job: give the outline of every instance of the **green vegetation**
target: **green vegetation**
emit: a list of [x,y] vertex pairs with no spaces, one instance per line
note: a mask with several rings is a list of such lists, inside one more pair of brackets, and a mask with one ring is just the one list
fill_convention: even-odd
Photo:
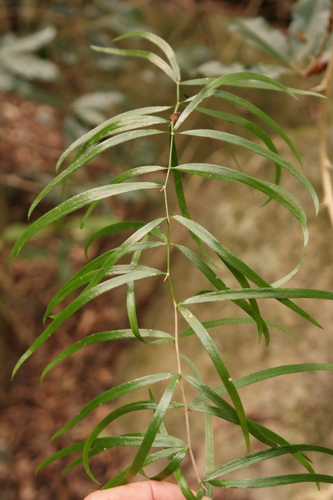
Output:
[[[255,89],[259,92],[283,92],[286,103],[297,96],[298,91],[264,75],[245,71],[212,78],[200,78],[183,81],[176,55],[166,40],[146,31],[137,31],[119,37],[116,41],[126,44],[134,37],[154,45],[156,51],[127,48],[93,47],[96,51],[111,55],[143,58],[157,66],[173,83],[175,100],[169,105],[153,105],[119,113],[78,138],[61,156],[57,165],[57,175],[43,190],[33,203],[29,215],[48,194],[62,186],[64,197],[67,186],[78,171],[103,152],[124,144],[130,148],[133,142],[144,141],[167,152],[158,164],[133,164],[103,185],[86,189],[66,199],[33,222],[17,242],[12,252],[13,259],[31,237],[47,226],[83,208],[82,228],[98,204],[109,198],[143,191],[152,192],[163,201],[164,214],[147,220],[123,221],[104,226],[89,238],[85,246],[86,253],[96,239],[113,234],[119,236],[122,242],[90,261],[65,283],[49,304],[43,320],[50,320],[43,332],[17,363],[13,374],[70,317],[97,297],[124,285],[126,289],[126,305],[129,324],[122,329],[92,333],[60,354],[45,367],[42,378],[58,363],[89,344],[126,339],[141,343],[142,351],[150,344],[173,343],[176,368],[173,372],[159,360],[160,372],[125,381],[94,398],[53,437],[58,437],[78,424],[99,406],[129,394],[133,397],[132,402],[119,405],[104,418],[84,441],[62,449],[44,461],[39,470],[57,459],[79,452],[79,456],[66,469],[82,464],[93,481],[97,482],[89,459],[117,446],[138,448],[132,462],[102,487],[112,487],[131,481],[138,474],[146,475],[145,467],[165,459],[154,479],[162,480],[173,474],[187,500],[200,499],[204,495],[213,498],[215,487],[256,488],[302,482],[333,483],[333,476],[316,473],[306,453],[312,451],[332,456],[333,450],[324,447],[305,444],[292,444],[272,430],[248,418],[239,388],[271,378],[292,373],[319,370],[333,370],[333,365],[317,363],[279,366],[232,379],[236,367],[226,365],[223,352],[219,350],[210,329],[229,324],[248,324],[257,331],[257,339],[268,346],[275,328],[290,334],[285,327],[262,316],[260,300],[276,301],[319,328],[319,323],[293,300],[303,298],[333,300],[333,293],[314,289],[285,288],[285,284],[298,268],[272,285],[225,246],[222,241],[191,217],[191,205],[188,201],[186,187],[189,178],[199,176],[217,182],[242,184],[260,193],[263,205],[277,202],[298,221],[306,245],[308,238],[306,215],[298,197],[280,185],[281,174],[294,177],[309,195],[317,212],[319,204],[315,190],[302,172],[280,154],[268,132],[273,131],[289,148],[297,163],[301,165],[300,156],[287,134],[271,117],[236,93],[238,89]],[[194,142],[235,146],[269,161],[273,171],[270,181],[218,164],[206,162],[199,158],[197,162],[182,161],[183,145],[190,140]],[[139,285],[146,279],[159,281],[161,287],[167,287],[173,310],[173,330],[141,328],[136,305]],[[226,474],[289,453],[304,469],[303,473],[269,477],[227,479]],[[244,456],[225,464],[215,464],[213,446],[228,438],[215,433],[213,423],[214,418],[225,420],[239,427],[244,439]],[[173,252],[180,252],[186,260],[189,272],[199,272],[206,281],[206,287],[187,297],[180,297],[174,280],[173,269]],[[204,351],[208,355],[220,381],[219,387],[212,387],[202,378],[199,367],[183,353],[183,339],[191,336],[198,338]],[[144,410],[152,416],[148,427],[139,433],[108,437],[104,431],[110,423],[126,414],[135,414]],[[193,451],[190,414],[204,414],[206,458],[204,474],[200,471]],[[233,301],[239,314],[232,317],[211,317],[209,321],[200,319],[210,302]],[[169,434],[168,418],[176,412],[182,414],[185,431],[182,438]],[[253,141],[240,134],[223,132],[223,125],[226,121],[254,134]],[[197,484],[190,484],[181,469],[182,462],[189,457]],[[149,260],[162,247],[165,253],[164,264],[159,268],[150,267]],[[225,113],[225,102],[233,102],[241,111],[237,114]],[[252,441],[257,441],[266,447],[262,451],[251,453]],[[147,399],[135,398],[136,390],[147,389]],[[179,228],[188,234],[185,242],[176,238]],[[193,128],[191,119],[195,114],[199,116],[200,126]],[[170,200],[175,196],[179,207],[172,213]],[[215,216],[215,208],[207,201],[207,212]],[[252,121],[241,116],[244,109],[254,117]],[[191,369],[192,375],[187,374],[185,367]],[[194,387],[197,394],[190,400]]]

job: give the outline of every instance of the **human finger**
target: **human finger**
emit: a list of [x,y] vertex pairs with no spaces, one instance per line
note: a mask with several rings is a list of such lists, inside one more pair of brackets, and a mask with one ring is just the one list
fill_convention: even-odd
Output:
[[182,500],[186,500],[180,491],[178,486],[167,482],[151,481],[145,481],[143,482],[133,483],[126,485],[117,487],[110,489],[94,492],[87,496],[84,500],[160,500]]

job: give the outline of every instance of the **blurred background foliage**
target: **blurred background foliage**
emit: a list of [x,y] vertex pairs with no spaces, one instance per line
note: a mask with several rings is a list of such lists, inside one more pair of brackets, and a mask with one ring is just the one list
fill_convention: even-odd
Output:
[[[91,51],[90,45],[110,45],[116,36],[135,29],[152,31],[167,40],[176,52],[185,77],[214,76],[218,73],[246,69],[261,71],[270,76],[282,76],[293,86],[309,88],[319,83],[321,75],[313,72],[305,82],[286,57],[282,70],[273,55],[253,40],[252,32],[270,38],[272,29],[278,30],[282,53],[287,40],[293,0],[67,0],[0,0],[0,356],[0,482],[1,500],[80,500],[87,494],[91,484],[82,471],[74,471],[61,479],[57,464],[35,477],[34,470],[45,457],[56,450],[56,445],[49,442],[49,437],[82,406],[87,397],[91,398],[112,384],[114,360],[125,347],[126,343],[97,354],[94,348],[69,360],[39,388],[38,379],[47,358],[66,342],[66,337],[80,338],[92,330],[107,329],[111,320],[114,327],[120,326],[125,316],[115,297],[112,303],[97,302],[94,309],[82,312],[42,349],[11,383],[10,374],[14,363],[40,331],[42,315],[51,296],[85,259],[81,244],[100,225],[124,219],[134,212],[138,219],[148,210],[158,209],[155,200],[139,195],[121,198],[117,203],[100,205],[99,210],[80,232],[77,216],[70,217],[47,233],[42,232],[16,262],[12,271],[8,269],[8,252],[25,225],[28,207],[36,195],[53,175],[56,161],[68,143],[113,114],[139,106],[170,104],[171,87],[167,79],[152,67],[139,60],[110,57]],[[107,182],[126,167],[162,161],[163,151],[142,141],[129,148],[119,146],[114,153],[106,153],[77,175],[75,184],[67,186],[73,194],[90,185]],[[286,127],[314,124],[318,104],[306,99],[286,110],[277,96],[274,105],[274,119]],[[100,474],[110,477],[121,455],[97,464]],[[271,99],[253,94],[264,111],[272,111]],[[59,193],[48,197],[37,210],[37,215],[54,204]],[[142,310],[149,304],[153,290],[148,290],[141,299]],[[126,42],[130,48],[141,48],[143,42],[132,39]],[[226,498],[249,499],[254,497],[237,495]],[[312,172],[312,179],[320,189],[320,182]],[[103,409],[96,413],[96,421],[103,417]],[[327,219],[321,222],[329,232]],[[102,248],[96,245],[92,257]]]

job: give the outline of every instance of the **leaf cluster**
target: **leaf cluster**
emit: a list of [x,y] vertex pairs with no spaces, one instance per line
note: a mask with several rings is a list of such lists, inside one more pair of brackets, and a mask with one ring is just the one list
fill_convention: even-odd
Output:
[[[17,241],[12,252],[13,259],[31,237],[46,226],[78,210],[85,209],[82,225],[100,201],[131,192],[153,190],[161,197],[165,208],[165,215],[148,221],[131,220],[109,225],[96,232],[87,242],[86,251],[95,240],[107,235],[117,234],[122,236],[122,243],[90,261],[67,282],[52,299],[45,313],[46,328],[18,361],[13,373],[74,313],[96,298],[121,286],[125,286],[129,328],[92,333],[68,348],[51,361],[43,371],[42,379],[59,363],[79,350],[94,343],[131,339],[146,344],[172,343],[175,347],[176,371],[151,374],[125,382],[108,390],[87,403],[76,416],[55,434],[54,438],[70,430],[99,406],[111,402],[118,404],[92,431],[86,440],[60,450],[42,463],[39,470],[59,458],[79,453],[66,470],[81,463],[92,480],[97,482],[90,465],[93,457],[115,447],[135,447],[137,451],[131,464],[108,481],[102,488],[112,487],[129,482],[139,474],[147,477],[146,466],[164,459],[168,461],[152,479],[162,480],[173,474],[187,500],[200,499],[204,494],[213,499],[214,487],[252,488],[309,481],[333,483],[333,477],[316,474],[305,452],[311,451],[332,455],[333,451],[324,447],[301,444],[291,444],[280,435],[247,417],[239,389],[270,378],[298,372],[333,369],[331,364],[301,364],[280,366],[233,379],[228,367],[210,332],[210,328],[233,324],[255,325],[259,339],[269,345],[271,327],[290,333],[283,326],[262,317],[260,298],[276,301],[319,328],[318,322],[293,300],[298,298],[333,299],[333,293],[319,290],[282,287],[301,265],[273,286],[230,250],[202,225],[191,218],[186,195],[186,179],[190,176],[200,176],[218,182],[236,182],[262,193],[267,202],[278,203],[298,221],[306,245],[308,237],[305,211],[296,197],[279,184],[282,172],[295,177],[312,198],[314,206],[318,211],[317,195],[302,171],[280,155],[273,141],[264,129],[270,130],[288,145],[296,161],[301,164],[299,153],[283,129],[271,118],[256,107],[229,90],[241,87],[286,93],[286,98],[296,98],[297,91],[265,76],[246,72],[225,75],[217,78],[182,80],[174,50],[163,40],[150,32],[134,32],[117,38],[138,37],[151,43],[162,55],[146,50],[97,47],[93,49],[112,55],[138,57],[153,63],[171,79],[175,88],[175,102],[169,106],[151,106],[121,113],[107,120],[75,141],[61,156],[56,167],[57,175],[36,198],[30,210],[29,216],[41,200],[102,152],[121,144],[131,145],[131,141],[161,136],[169,147],[168,156],[163,165],[144,165],[128,169],[111,180],[109,184],[88,189],[65,200],[35,221]],[[265,158],[271,166],[274,179],[270,182],[219,164],[203,163],[181,163],[177,149],[178,141],[185,136],[213,140],[217,145],[227,144]],[[172,332],[140,328],[136,305],[136,283],[144,279],[158,280],[169,288],[174,311],[174,328]],[[223,465],[216,466],[214,459],[214,441],[221,442],[221,436],[214,435],[213,418],[219,418],[240,427],[248,453],[253,438],[266,446],[263,451],[249,454]],[[305,473],[271,477],[232,479],[224,478],[228,473],[286,454],[292,455],[305,469]],[[209,287],[183,300],[178,299],[172,276],[172,251],[181,252],[190,268],[199,271]],[[210,359],[221,382],[221,386],[213,388],[206,384],[192,361],[181,354],[181,340],[192,335],[196,336]],[[146,410],[152,415],[146,432],[105,437],[105,429],[119,417]],[[202,412],[205,424],[206,470],[199,474],[192,448],[189,412]],[[239,310],[239,316],[213,319],[205,322],[200,320],[200,305],[231,300]],[[183,414],[187,434],[181,439],[169,434],[165,420],[166,415],[177,411]],[[165,249],[165,267],[158,269],[140,263],[141,257],[154,251],[158,246]],[[217,128],[185,128],[192,113],[217,119]],[[224,113],[222,104],[227,101],[233,103],[263,123],[264,128],[239,115]],[[190,459],[198,481],[196,494],[192,491],[182,471],[181,463]],[[231,122],[254,133],[254,140],[222,131],[224,122]],[[172,229],[178,225],[188,231],[189,241],[186,245],[172,239]],[[225,269],[240,287],[232,290],[221,277],[221,269]],[[135,400],[134,392],[142,388],[148,388],[150,397],[146,400]],[[170,213],[169,196],[174,189],[178,204],[177,212]],[[118,398],[133,392],[134,402],[122,404]],[[197,391],[197,397],[189,403],[186,390],[189,386]],[[154,172],[163,182],[153,182],[144,177]],[[194,375],[186,375],[181,371],[184,361],[191,369]],[[163,392],[161,398],[155,399],[155,385]],[[192,304],[198,304],[199,315],[193,315]],[[181,319],[185,320],[188,329],[181,331]]]

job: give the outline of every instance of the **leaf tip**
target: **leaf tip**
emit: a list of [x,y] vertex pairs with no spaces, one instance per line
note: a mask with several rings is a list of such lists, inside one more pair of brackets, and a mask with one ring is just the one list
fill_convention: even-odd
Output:
[[41,471],[43,467],[42,468],[42,464],[41,464],[36,468],[35,472],[35,476],[36,475]]
[[35,206],[36,205],[32,204],[28,211],[27,220],[29,221],[33,211],[35,207]]
[[16,256],[17,256],[17,251],[16,253],[15,247],[14,247],[11,252],[10,254],[9,261],[9,269],[11,270],[13,265],[13,261]]
[[21,357],[14,367],[12,372],[11,379],[12,380],[13,380],[15,376],[23,361],[22,362],[22,358]]
[[61,429],[55,433],[51,438],[51,442],[52,441],[58,437],[63,433],[63,430]]

